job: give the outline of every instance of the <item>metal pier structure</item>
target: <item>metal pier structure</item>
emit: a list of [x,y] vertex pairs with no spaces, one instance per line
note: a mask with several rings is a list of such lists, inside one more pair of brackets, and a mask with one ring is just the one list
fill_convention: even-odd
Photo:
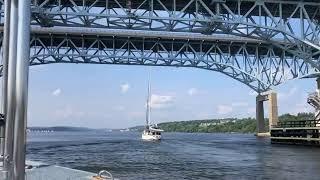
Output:
[[306,145],[320,146],[320,78],[317,78],[317,91],[313,93],[309,94],[307,101],[315,110],[315,116],[313,120],[293,121],[278,122],[271,125],[270,127],[271,143],[285,144],[289,144]]
[[[1,73],[3,82],[2,117],[0,121],[0,134],[1,142],[0,151],[4,158],[2,171],[9,179],[20,180],[25,178],[25,139],[28,85],[28,67],[34,65],[40,65],[60,63],[105,64],[183,67],[190,67],[222,73],[237,81],[241,82],[259,94],[257,98],[257,121],[258,133],[264,132],[263,101],[270,101],[270,126],[277,125],[277,102],[275,93],[268,93],[273,87],[292,79],[305,78],[319,78],[320,62],[320,2],[315,0],[137,0],[7,0],[0,0],[1,10],[0,22],[2,59]],[[207,78],[209,84],[214,80]]]
[[271,143],[278,144],[290,144],[303,145],[307,145],[320,146],[320,122],[316,120],[306,120],[302,121],[292,121],[282,122],[275,125],[271,128],[271,135],[270,140],[271,138]]

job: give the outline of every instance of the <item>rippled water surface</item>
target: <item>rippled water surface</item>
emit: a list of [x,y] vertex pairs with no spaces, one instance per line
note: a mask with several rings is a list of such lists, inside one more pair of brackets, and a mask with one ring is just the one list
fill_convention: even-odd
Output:
[[302,179],[320,179],[320,148],[290,146],[280,145],[271,145],[269,139],[265,138],[258,138],[250,134],[198,134],[176,133],[164,133],[162,142],[145,142],[140,139],[140,133],[128,132],[98,132],[69,132],[39,133],[32,133],[28,135],[27,154],[28,159],[94,172],[104,169],[108,170],[116,177],[122,179]]

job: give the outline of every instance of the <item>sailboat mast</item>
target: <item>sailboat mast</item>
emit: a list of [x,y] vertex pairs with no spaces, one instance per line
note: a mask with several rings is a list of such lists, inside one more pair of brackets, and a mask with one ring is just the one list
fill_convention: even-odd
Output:
[[150,121],[151,107],[150,108],[151,94],[151,84],[150,80],[151,78],[151,74],[149,70],[148,85],[148,92],[147,103],[146,118],[146,125],[148,128]]

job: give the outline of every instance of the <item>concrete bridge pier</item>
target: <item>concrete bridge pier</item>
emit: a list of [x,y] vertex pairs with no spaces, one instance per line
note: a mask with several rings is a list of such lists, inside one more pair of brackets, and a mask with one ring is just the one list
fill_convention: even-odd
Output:
[[260,93],[256,98],[256,112],[257,128],[257,134],[266,132],[265,128],[264,113],[264,106],[263,102],[266,101],[265,96],[261,95]]
[[278,119],[278,111],[277,98],[277,94],[275,92],[271,92],[268,97],[269,97],[269,132],[273,125],[277,125],[279,120]]
[[269,92],[271,93],[263,94],[259,94],[256,98],[256,110],[257,130],[257,134],[258,136],[263,135],[261,136],[266,135],[265,133],[267,132],[265,128],[264,113],[264,101],[268,101],[269,103],[269,133],[272,126],[277,124],[278,122],[278,113],[277,98],[277,94],[274,92]]

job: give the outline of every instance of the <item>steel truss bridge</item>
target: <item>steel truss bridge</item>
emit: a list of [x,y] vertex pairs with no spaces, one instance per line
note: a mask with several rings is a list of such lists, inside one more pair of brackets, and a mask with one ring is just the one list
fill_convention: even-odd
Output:
[[30,65],[57,63],[84,63],[107,64],[144,65],[185,67],[193,67],[220,72],[247,85],[258,92],[263,92],[290,79],[309,77],[318,73],[320,53],[319,37],[320,29],[320,3],[316,0],[297,1],[293,0],[33,0],[31,5],[32,19]]
[[[220,72],[248,86],[259,93],[256,99],[257,105],[257,131],[261,133],[264,129],[263,102],[269,99],[271,112],[269,125],[277,121],[277,105],[276,96],[273,92],[268,96],[260,94],[288,80],[307,77],[320,77],[320,0],[5,0],[0,0],[0,34],[2,54],[3,98],[0,120],[0,154],[4,155],[2,159],[3,165],[0,169],[0,180],[4,174],[5,179],[23,180],[25,169],[25,139],[27,106],[28,76],[29,65],[40,65],[58,63],[109,64],[156,66],[190,67]],[[318,89],[320,89],[320,78],[318,78]]]

